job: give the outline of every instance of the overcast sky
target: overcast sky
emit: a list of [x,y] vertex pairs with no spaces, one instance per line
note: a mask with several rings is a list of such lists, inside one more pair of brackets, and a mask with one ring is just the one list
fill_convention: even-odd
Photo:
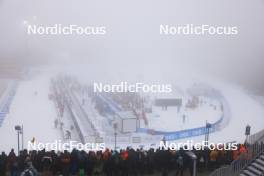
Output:
[[[160,1],[146,0],[125,1],[121,0],[104,1],[48,0],[43,1],[29,0],[0,0],[0,63],[9,62],[31,64],[47,64],[58,63],[62,64],[78,63],[85,64],[89,67],[104,65],[117,69],[121,66],[123,70],[148,71],[156,70],[161,71],[168,70],[178,72],[174,69],[182,66],[192,69],[201,70],[207,74],[228,80],[237,82],[251,89],[264,91],[264,32],[264,0],[181,0],[164,0]],[[26,28],[24,21],[34,25],[75,24],[82,26],[106,26],[107,35],[102,36],[30,36],[26,34]],[[228,36],[160,36],[159,31],[160,24],[178,25],[193,24],[198,25],[205,24],[223,26],[238,26],[238,35]]]

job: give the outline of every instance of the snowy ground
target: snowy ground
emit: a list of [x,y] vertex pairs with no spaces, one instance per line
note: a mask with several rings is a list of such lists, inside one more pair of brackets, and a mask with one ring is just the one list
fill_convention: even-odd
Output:
[[[0,130],[0,150],[3,150],[7,152],[12,148],[17,149],[17,134],[13,127],[18,124],[23,124],[24,128],[24,146],[26,146],[28,141],[35,137],[38,142],[53,142],[62,139],[61,131],[54,128],[54,120],[57,115],[53,102],[48,99],[49,89],[49,80],[51,76],[56,76],[55,73],[49,73],[49,71],[41,71],[40,73],[30,78],[30,80],[21,80],[18,85],[17,92],[11,104],[10,113],[5,119]],[[227,84],[218,83],[214,82],[210,82],[211,85],[221,91],[223,95],[229,104],[231,111],[231,119],[228,125],[221,131],[211,134],[209,140],[212,142],[228,142],[232,141],[243,142],[245,138],[244,135],[246,125],[251,125],[252,134],[264,128],[264,109],[263,105],[244,90],[239,87]],[[187,118],[186,125],[176,127],[181,129],[190,128],[204,124],[205,120],[212,120],[213,121],[218,119],[218,111],[207,112],[204,116],[202,115],[205,111],[201,109],[196,120],[199,120],[199,125],[192,119]],[[174,124],[170,123],[168,118],[175,118],[169,115],[160,122],[155,122],[156,126],[160,124],[160,129],[169,130],[177,124],[177,121],[182,121],[178,117]],[[204,139],[204,135],[199,137],[195,137],[191,139],[183,139],[176,142],[186,142],[186,140],[192,140],[195,142],[199,142]],[[94,112],[88,112],[89,116],[93,116]],[[161,116],[166,116],[166,112],[159,112],[160,114],[165,113]],[[146,143],[142,140],[138,146]],[[207,114],[214,118],[208,119]],[[90,118],[94,120],[94,116]],[[150,137],[146,136],[144,137],[148,138]]]
[[[245,142],[245,129],[246,125],[251,125],[251,135],[259,131],[264,129],[264,106],[260,103],[247,94],[244,90],[239,87],[230,86],[222,85],[218,85],[230,106],[231,110],[231,118],[229,123],[223,130],[210,134],[209,141],[214,143],[223,142],[230,142],[234,141],[239,142]],[[195,142],[199,142],[204,139],[204,135],[199,137],[195,137],[190,140],[193,140]],[[176,142],[185,142],[190,139],[184,139]]]
[[35,137],[37,142],[52,142],[55,140],[59,140],[61,137],[60,131],[54,128],[53,122],[56,117],[56,112],[53,103],[48,99],[49,85],[49,77],[46,75],[39,75],[29,80],[21,80],[18,85],[17,91],[10,108],[10,113],[5,119],[0,130],[0,150],[5,150],[3,151],[9,152],[11,148],[17,149],[17,134],[14,128],[15,125],[23,125],[24,129],[24,147],[27,147],[27,142]]
[[[187,129],[200,127],[205,125],[206,121],[210,123],[214,123],[221,118],[222,113],[220,109],[220,105],[215,111],[209,104],[204,104],[193,110],[188,108],[187,109],[183,108],[178,114],[176,107],[170,107],[165,111],[160,108],[162,107],[153,107],[153,113],[146,115],[149,120],[149,127],[150,129],[154,129],[160,131],[177,131]],[[185,122],[183,122],[183,115],[187,116]]]
[[[212,83],[213,87],[217,88],[221,92],[228,103],[228,105],[231,110],[230,114],[225,115],[231,118],[230,122],[225,126],[223,130],[217,132],[210,135],[210,142],[221,142],[221,143],[234,141],[239,142],[244,142],[245,138],[244,134],[246,125],[250,125],[252,128],[251,134],[258,132],[264,128],[264,109],[263,105],[254,99],[246,91],[239,87],[232,85],[220,83]],[[207,100],[207,103],[202,105],[196,110],[192,110],[182,111],[178,114],[176,108],[169,107],[167,111],[161,110],[161,108],[155,107],[153,109],[153,114],[147,114],[149,121],[149,128],[152,129],[164,131],[175,131],[185,129],[189,129],[204,126],[206,120],[209,122],[213,123],[220,119],[222,113],[219,102]],[[205,139],[203,135],[198,137],[187,138],[180,140],[175,141],[178,142],[185,142],[188,140],[192,140],[195,142],[200,142]],[[147,141],[143,141],[140,143],[146,146],[155,143],[159,143],[159,141],[153,141],[149,140]],[[181,117],[183,113],[187,114],[186,122],[184,125]],[[216,105],[217,109],[216,110],[210,106],[212,104]],[[135,134],[135,136],[139,136],[143,138],[143,134]],[[124,146],[125,145],[120,143],[119,146]],[[131,142],[126,144],[132,146]],[[135,144],[139,146],[141,144]],[[151,137],[145,136],[147,138]]]

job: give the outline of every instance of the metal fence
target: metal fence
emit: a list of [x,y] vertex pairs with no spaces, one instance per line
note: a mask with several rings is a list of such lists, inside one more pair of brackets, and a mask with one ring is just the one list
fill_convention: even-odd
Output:
[[248,152],[247,154],[241,155],[228,166],[222,167],[216,170],[212,173],[211,172],[210,176],[234,176],[239,175],[240,172],[250,163],[261,153],[264,152],[264,144],[263,146],[264,138],[264,130],[261,130],[261,131],[250,136],[248,138],[246,142],[246,144]]

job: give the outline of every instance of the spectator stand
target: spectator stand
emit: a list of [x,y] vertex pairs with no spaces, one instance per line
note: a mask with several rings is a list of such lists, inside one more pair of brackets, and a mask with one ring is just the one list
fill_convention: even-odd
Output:
[[216,170],[212,173],[211,172],[210,176],[232,176],[237,175],[251,163],[262,153],[264,152],[264,144],[263,146],[264,140],[264,129],[260,131],[248,137],[248,138],[245,144],[247,149],[247,153],[239,156],[236,160],[232,161],[232,163],[228,166],[223,167]]

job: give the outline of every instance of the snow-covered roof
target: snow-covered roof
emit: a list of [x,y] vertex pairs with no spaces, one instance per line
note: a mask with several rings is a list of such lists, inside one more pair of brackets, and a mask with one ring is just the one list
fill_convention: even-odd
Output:
[[132,111],[121,111],[117,114],[120,118],[125,119],[135,119],[136,117]]

